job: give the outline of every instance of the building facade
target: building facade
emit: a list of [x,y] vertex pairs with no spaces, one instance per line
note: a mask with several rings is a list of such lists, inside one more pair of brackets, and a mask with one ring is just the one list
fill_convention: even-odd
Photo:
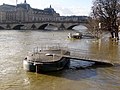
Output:
[[49,8],[45,8],[44,10],[32,8],[29,4],[26,3],[26,0],[23,2],[25,3],[17,4],[16,6],[12,5],[4,4],[0,6],[0,22],[3,23],[12,23],[16,22],[14,23],[19,22],[32,22],[47,21],[55,20],[57,19],[55,18],[60,16],[58,12],[57,14],[56,12],[51,6],[51,4]]
[[51,4],[49,8],[45,8],[44,10],[32,8],[26,1],[26,0],[23,2],[25,3],[17,4],[16,6],[14,5],[10,5],[6,4],[0,5],[0,23],[15,23],[30,22],[28,23],[33,22],[31,23],[36,22],[52,22],[50,21],[57,22],[85,22],[89,19],[88,18],[87,16],[61,16],[59,15],[61,14],[57,13],[56,12],[51,6]]

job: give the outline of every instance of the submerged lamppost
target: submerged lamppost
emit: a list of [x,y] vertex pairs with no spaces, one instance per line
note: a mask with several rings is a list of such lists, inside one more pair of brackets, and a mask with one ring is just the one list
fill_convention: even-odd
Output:
[[98,26],[98,33],[97,31],[98,35],[98,39],[100,37],[101,27],[101,23],[99,21]]
[[100,36],[101,32],[100,34],[101,28],[101,23],[99,21],[98,28],[98,34],[99,42],[98,47],[100,51],[101,49],[101,41]]
[[101,23],[99,23],[99,31],[101,28]]

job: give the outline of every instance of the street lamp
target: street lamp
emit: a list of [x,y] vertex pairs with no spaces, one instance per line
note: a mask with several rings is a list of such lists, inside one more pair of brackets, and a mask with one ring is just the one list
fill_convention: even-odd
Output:
[[101,23],[99,23],[98,27],[99,25],[99,29],[101,29]]

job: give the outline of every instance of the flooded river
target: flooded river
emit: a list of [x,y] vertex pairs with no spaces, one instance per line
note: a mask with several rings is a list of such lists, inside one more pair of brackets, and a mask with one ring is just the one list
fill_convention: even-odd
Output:
[[[120,57],[119,59],[120,53],[120,41],[116,42],[114,42],[108,39],[109,35],[103,36],[105,37],[101,40],[90,39],[72,40],[68,40],[67,37],[68,33],[74,31],[27,31],[21,30],[23,31],[7,30],[1,30],[0,33],[0,90],[120,90]],[[45,74],[38,74],[30,72],[27,72],[23,70],[23,65],[22,63],[25,56],[27,55],[28,51],[30,51],[34,48],[41,45],[43,43],[45,43],[49,44],[54,43],[58,43],[63,45],[67,45],[68,47],[78,49],[87,50],[91,52],[108,52],[114,59],[115,66],[109,67],[101,67],[97,66],[86,68],[80,68],[81,66],[86,67],[86,66],[92,64],[88,62],[83,62],[74,60],[74,61],[71,60],[69,68],[67,68],[64,70],[56,72],[53,72]]]

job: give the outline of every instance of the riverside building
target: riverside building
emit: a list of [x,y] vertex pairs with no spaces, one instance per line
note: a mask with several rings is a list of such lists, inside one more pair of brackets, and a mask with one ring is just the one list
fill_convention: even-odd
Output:
[[25,22],[35,22],[50,21],[54,20],[54,22],[57,18],[58,17],[60,16],[58,12],[57,14],[56,12],[51,6],[51,4],[49,8],[45,8],[44,10],[32,8],[26,1],[26,0],[23,2],[25,3],[17,4],[16,6],[14,5],[10,5],[2,3],[4,4],[2,5],[0,5],[0,23],[13,23],[20,22],[18,23]]

